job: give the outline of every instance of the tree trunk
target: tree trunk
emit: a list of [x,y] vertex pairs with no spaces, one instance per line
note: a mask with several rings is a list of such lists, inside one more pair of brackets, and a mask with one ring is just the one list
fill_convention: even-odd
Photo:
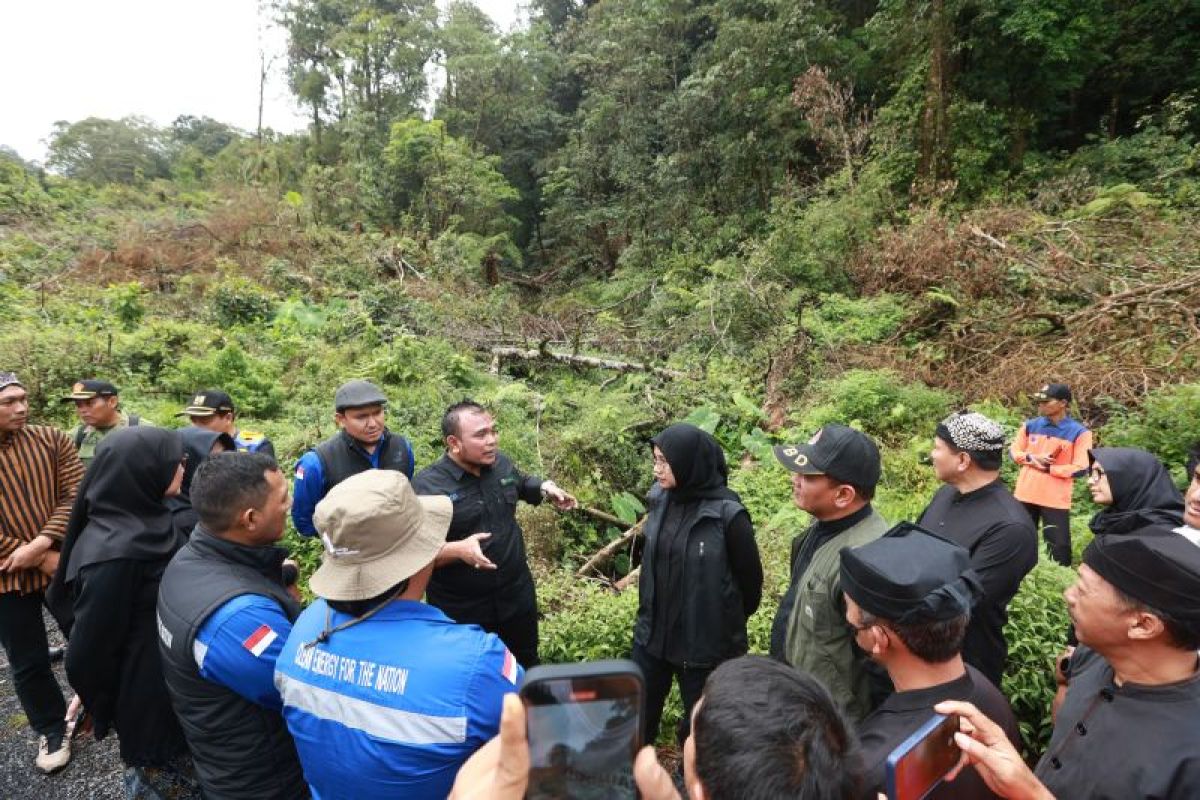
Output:
[[917,179],[924,193],[936,192],[940,184],[952,177],[950,166],[948,109],[950,98],[948,66],[948,21],[946,15],[945,0],[931,0],[929,6],[929,72],[924,110],[922,114],[920,137],[920,156]]

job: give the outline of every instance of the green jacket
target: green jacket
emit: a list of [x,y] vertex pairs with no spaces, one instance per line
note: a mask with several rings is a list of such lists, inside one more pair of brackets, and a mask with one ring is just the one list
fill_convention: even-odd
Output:
[[816,550],[808,567],[799,580],[796,602],[790,613],[785,648],[786,659],[791,664],[812,674],[829,690],[832,696],[857,723],[870,712],[870,693],[864,655],[853,645],[854,633],[845,618],[845,604],[840,584],[840,550],[845,547],[855,547],[880,538],[890,527],[878,512],[873,512],[857,524],[833,537]]
[[86,468],[95,454],[95,449],[103,438],[113,431],[133,425],[154,425],[150,422],[135,415],[129,415],[124,412],[119,412],[119,421],[111,427],[102,429],[91,426],[84,426],[81,422],[72,432],[71,437],[77,448],[80,459]]

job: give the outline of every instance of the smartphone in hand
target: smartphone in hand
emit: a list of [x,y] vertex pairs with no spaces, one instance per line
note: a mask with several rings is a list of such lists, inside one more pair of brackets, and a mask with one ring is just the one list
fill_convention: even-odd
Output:
[[959,729],[959,715],[944,715],[936,714],[889,754],[886,764],[887,796],[889,800],[921,800],[940,784],[948,772],[958,763],[961,751],[954,739],[954,735]]
[[644,698],[644,680],[638,665],[625,659],[578,664],[537,666],[527,671],[520,695],[526,707],[531,770],[526,797],[533,800],[634,798],[638,797],[632,774],[633,761],[640,747]]

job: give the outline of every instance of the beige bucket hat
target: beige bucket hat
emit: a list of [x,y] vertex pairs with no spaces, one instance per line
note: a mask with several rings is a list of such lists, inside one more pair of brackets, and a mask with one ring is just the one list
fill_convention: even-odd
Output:
[[321,565],[310,578],[310,589],[321,598],[339,601],[357,601],[376,597],[392,586],[419,572],[434,559],[445,540],[453,512],[453,502],[446,496],[416,496],[404,474],[393,470],[371,469],[353,476],[333,487],[315,508],[314,521],[325,548]]

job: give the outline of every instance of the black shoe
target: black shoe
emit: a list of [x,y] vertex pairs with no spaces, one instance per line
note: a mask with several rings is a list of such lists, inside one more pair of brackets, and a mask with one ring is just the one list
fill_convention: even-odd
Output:
[[48,650],[49,661],[52,663],[60,661],[64,658],[65,652],[65,647],[50,647]]

